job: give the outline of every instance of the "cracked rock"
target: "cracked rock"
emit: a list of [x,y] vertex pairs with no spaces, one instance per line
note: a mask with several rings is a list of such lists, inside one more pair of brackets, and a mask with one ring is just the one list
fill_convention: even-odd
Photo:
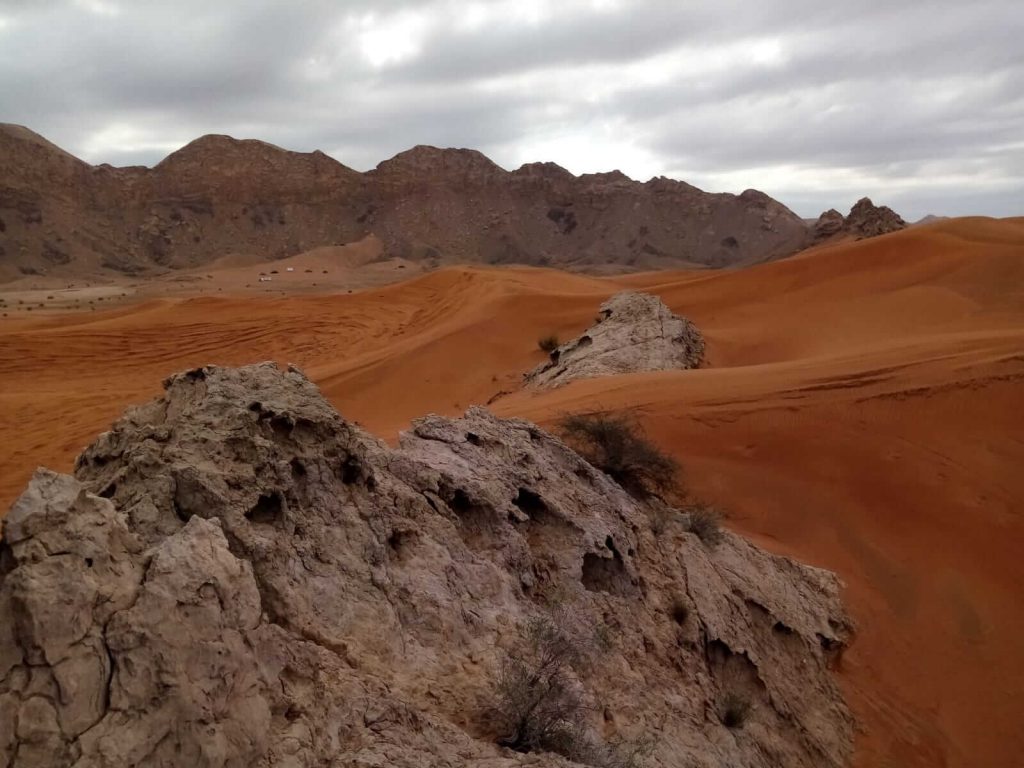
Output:
[[[0,768],[151,766],[460,766],[571,765],[556,755],[522,755],[496,746],[501,736],[488,713],[503,655],[517,646],[529,619],[557,613],[604,638],[598,672],[581,678],[596,737],[606,740],[653,738],[649,766],[843,767],[851,755],[853,724],[831,672],[852,632],[834,575],[765,553],[727,531],[713,548],[685,530],[677,513],[636,500],[554,437],[525,421],[500,419],[476,407],[457,420],[432,416],[416,421],[394,450],[340,417],[300,372],[263,364],[236,369],[209,367],[171,377],[162,398],[130,410],[79,457],[74,478],[40,469],[5,521],[0,549]],[[741,728],[725,724],[719,703],[731,696],[749,703],[750,713]]]

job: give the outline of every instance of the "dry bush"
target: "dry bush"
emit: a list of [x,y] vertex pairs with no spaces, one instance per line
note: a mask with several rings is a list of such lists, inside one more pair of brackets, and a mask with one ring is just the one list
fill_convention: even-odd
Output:
[[499,725],[505,734],[498,743],[522,753],[540,750],[566,754],[579,739],[584,730],[586,710],[582,690],[575,677],[574,668],[584,665],[586,654],[564,628],[545,618],[534,618],[527,623],[523,645],[517,654],[508,656],[502,665],[495,689],[496,697],[495,711]]
[[537,342],[539,349],[549,354],[560,346],[559,336],[552,334],[541,337]]
[[688,530],[696,535],[707,545],[712,547],[718,544],[722,538],[721,524],[723,515],[717,510],[707,505],[700,505],[690,509],[689,516]]
[[609,475],[633,496],[642,497],[662,495],[678,490],[679,465],[672,457],[662,451],[647,438],[639,424],[625,415],[599,414],[568,415],[560,421],[560,427],[564,438],[589,463]]
[[595,651],[590,643],[569,630],[564,617],[532,619],[527,623],[521,648],[505,659],[494,687],[495,701],[493,711],[503,735],[497,743],[523,753],[542,751],[554,752],[576,762],[600,768],[640,768],[644,757],[650,753],[652,744],[645,740],[603,743],[594,736],[586,721],[593,708],[587,704],[584,690],[576,675],[588,669]]

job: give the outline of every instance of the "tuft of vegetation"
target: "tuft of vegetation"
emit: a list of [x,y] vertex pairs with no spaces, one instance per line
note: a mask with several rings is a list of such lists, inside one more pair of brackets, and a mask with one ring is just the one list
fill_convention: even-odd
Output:
[[520,752],[553,752],[576,762],[600,768],[641,768],[644,759],[654,747],[648,740],[626,741],[605,744],[596,738],[586,723],[587,715],[594,709],[586,704],[584,689],[578,677],[589,669],[594,651],[590,645],[568,630],[565,622],[537,616],[526,623],[522,644],[517,652],[506,657],[494,686],[495,703],[492,710],[501,733],[498,744]]
[[722,520],[722,514],[714,508],[707,505],[699,505],[689,510],[689,519],[688,530],[696,535],[707,545],[712,547],[718,544],[722,538],[721,524]]
[[679,465],[672,457],[662,451],[647,438],[639,424],[625,415],[599,414],[576,414],[561,419],[560,426],[563,437],[585,460],[611,477],[633,496],[642,498],[663,495],[678,490]]
[[563,628],[546,618],[533,618],[526,625],[523,646],[516,655],[509,655],[503,663],[495,688],[496,699],[495,712],[503,734],[498,743],[519,752],[550,751],[566,754],[582,732],[586,710],[581,689],[573,672],[574,667],[582,665],[585,655],[578,644]]
[[557,335],[551,334],[541,337],[537,342],[539,349],[549,354],[560,346],[560,341]]
[[722,724],[731,729],[735,729],[742,728],[744,724],[747,720],[751,711],[751,705],[748,699],[741,695],[734,692],[725,695],[722,700],[720,705],[719,712]]

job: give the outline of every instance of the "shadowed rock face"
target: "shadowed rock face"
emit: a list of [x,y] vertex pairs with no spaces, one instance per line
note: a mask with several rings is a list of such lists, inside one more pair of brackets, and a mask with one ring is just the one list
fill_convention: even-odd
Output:
[[[842,766],[851,754],[852,723],[829,671],[851,633],[833,574],[764,553],[730,533],[713,549],[686,531],[673,511],[639,503],[557,440],[531,424],[472,409],[462,419],[422,418],[393,450],[340,417],[301,373],[266,364],[237,369],[207,368],[173,376],[160,399],[130,410],[79,457],[74,477],[39,470],[4,522],[0,553],[0,766],[78,766],[561,765],[561,758],[502,751],[486,706],[504,652],[520,642],[525,621],[557,611],[606,639],[596,673],[580,680],[594,709],[593,730],[603,738],[655,736],[652,766]],[[720,703],[731,694],[753,705],[743,727],[726,727]]]
[[202,265],[229,253],[251,253],[273,260],[320,246],[343,244],[376,233],[390,255],[441,263],[464,262],[576,265],[651,268],[691,264],[722,266],[787,255],[806,245],[807,227],[791,210],[753,189],[739,195],[706,193],[686,183],[663,178],[638,183],[617,172],[576,176],[552,164],[533,164],[507,172],[476,151],[419,146],[402,153],[366,173],[355,172],[322,153],[294,153],[260,141],[205,135],[175,152],[152,169],[88,165],[22,127],[0,124],[0,211],[1,281],[23,273],[70,274],[108,271],[135,274]]
[[852,208],[849,215],[844,218],[838,211],[831,209],[822,214],[812,228],[812,237],[815,242],[821,242],[838,235],[853,235],[859,239],[878,236],[906,228],[906,222],[891,209],[885,206],[875,206],[869,198],[862,198]]
[[524,376],[526,385],[535,388],[550,388],[560,386],[577,379],[634,372],[698,368],[703,358],[705,345],[701,332],[687,319],[674,315],[660,299],[652,295],[636,292],[621,292],[601,305],[596,323],[581,336],[551,351],[549,360]]

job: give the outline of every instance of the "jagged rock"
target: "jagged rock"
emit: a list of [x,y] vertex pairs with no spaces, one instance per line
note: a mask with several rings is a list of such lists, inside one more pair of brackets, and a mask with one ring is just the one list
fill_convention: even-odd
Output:
[[524,376],[526,386],[537,388],[550,388],[563,385],[577,379],[634,372],[698,368],[703,358],[705,346],[702,334],[688,319],[674,315],[660,299],[652,295],[635,292],[621,292],[602,304],[595,324],[579,337],[560,346],[550,353],[550,359]]
[[907,224],[902,218],[891,209],[885,206],[875,206],[870,199],[865,197],[859,200],[852,208],[845,222],[846,228],[851,232],[863,238],[878,236],[906,228]]
[[858,239],[878,236],[906,228],[907,224],[899,215],[886,206],[875,206],[869,198],[862,198],[852,207],[849,215],[844,218],[836,209],[830,209],[822,214],[811,229],[811,235],[814,242],[822,242],[838,235],[852,235]]
[[[459,420],[431,416],[416,422],[394,450],[342,419],[300,372],[265,364],[237,369],[206,367],[170,378],[162,398],[129,411],[79,457],[74,478],[39,470],[4,522],[0,551],[0,766],[400,766],[569,765],[555,755],[521,755],[499,747],[487,705],[503,653],[517,644],[528,618],[559,611],[606,638],[597,673],[580,681],[594,710],[593,731],[602,736],[654,736],[649,766],[843,766],[851,753],[852,722],[829,670],[851,633],[834,575],[765,553],[730,533],[712,548],[684,529],[677,514],[654,501],[643,505],[549,434],[524,421],[503,420],[475,407]],[[732,692],[754,705],[743,728],[726,728],[718,703]]]
[[814,225],[812,232],[815,240],[823,240],[831,237],[844,230],[845,220],[841,213],[833,208],[823,212]]

